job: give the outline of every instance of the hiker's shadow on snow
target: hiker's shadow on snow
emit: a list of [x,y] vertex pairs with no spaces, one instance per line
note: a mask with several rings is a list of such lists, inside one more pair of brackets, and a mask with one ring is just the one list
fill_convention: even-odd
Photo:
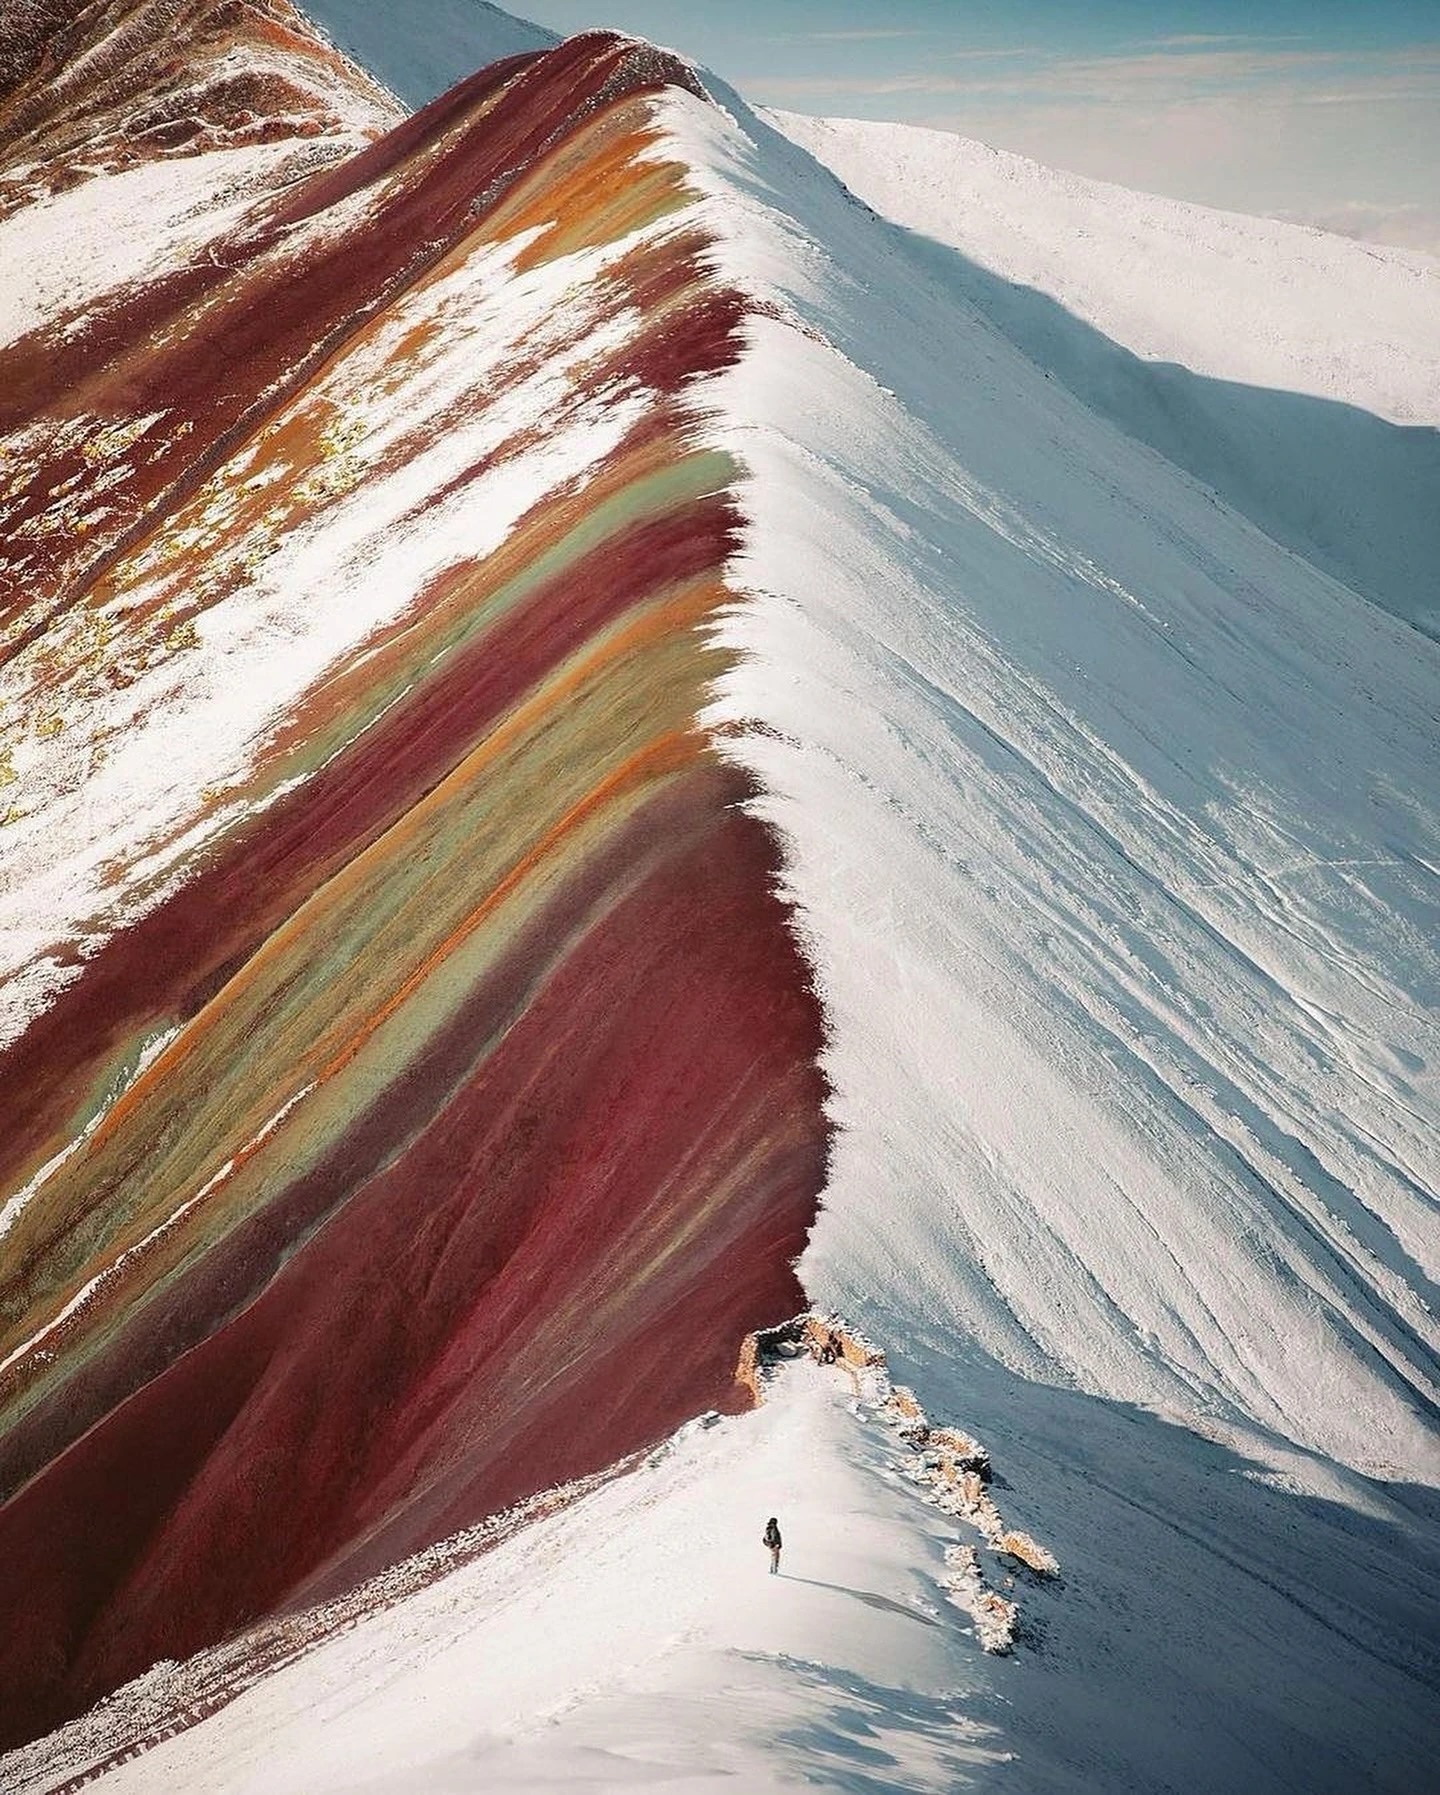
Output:
[[835,1592],[855,1599],[874,1609],[894,1613],[932,1627],[939,1626],[938,1621],[919,1612],[911,1606],[880,1594],[782,1572],[780,1576],[786,1581]]

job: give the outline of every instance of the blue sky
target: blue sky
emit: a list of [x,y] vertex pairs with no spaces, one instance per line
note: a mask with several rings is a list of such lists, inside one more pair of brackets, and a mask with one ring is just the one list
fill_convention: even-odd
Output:
[[909,122],[952,130],[1094,176],[1216,205],[1298,218],[1352,234],[1440,251],[1440,0],[1084,0],[660,0],[538,0],[512,9],[563,32],[607,22],[681,49],[726,77],[754,101],[798,111]]

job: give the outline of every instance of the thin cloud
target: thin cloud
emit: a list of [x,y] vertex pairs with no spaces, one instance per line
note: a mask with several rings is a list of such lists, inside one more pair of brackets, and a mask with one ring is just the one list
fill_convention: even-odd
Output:
[[1027,47],[954,50],[944,52],[942,60],[948,64],[976,62],[1020,61],[1042,59],[1047,56],[1047,52],[1036,50],[1032,45]]
[[[1160,52],[1121,56],[1104,56],[1058,61],[1045,74],[1067,84],[1103,79],[1128,85],[1219,83],[1246,83],[1278,77],[1351,70],[1372,59],[1361,54],[1323,50],[1278,50],[1251,48],[1200,50],[1180,58]],[[1436,46],[1418,46],[1407,50],[1372,53],[1377,66],[1414,68],[1417,56],[1435,52]]]
[[1385,244],[1420,250],[1432,255],[1440,253],[1440,208],[1409,202],[1394,204],[1346,199],[1337,203],[1306,208],[1277,210],[1274,215],[1283,220],[1348,237],[1361,242]]
[[843,42],[856,42],[877,40],[908,39],[932,36],[932,31],[915,28],[874,28],[816,32],[799,34],[798,41]]
[[1433,76],[1427,78],[1421,70],[1409,77],[1377,78],[1371,81],[1315,90],[1298,88],[1288,93],[1287,98],[1297,105],[1314,106],[1343,106],[1440,101],[1440,81]]
[[786,32],[767,35],[762,41],[797,45],[815,43],[845,43],[896,40],[910,40],[935,36],[934,30],[919,28],[859,28],[848,30]]
[[1440,97],[1440,44],[1420,44],[1396,50],[1363,54],[1316,50],[1210,49],[1180,57],[1159,53],[1033,61],[1013,52],[987,53],[987,63],[999,54],[1022,64],[1006,73],[969,73],[963,66],[868,76],[815,75],[753,78],[747,86],[773,103],[847,95],[863,99],[905,95],[964,95],[976,101],[1120,103],[1151,106],[1200,100],[1266,100],[1329,105]]
[[1158,38],[1137,40],[1127,47],[1137,50],[1167,50],[1184,51],[1230,44],[1264,44],[1305,42],[1303,34],[1294,34],[1194,33],[1190,34],[1175,34]]
[[916,74],[866,78],[831,76],[764,77],[742,78],[739,84],[744,91],[769,103],[798,98],[820,99],[839,96],[880,97],[901,94],[969,94],[977,91],[1009,89],[1009,83],[977,83],[960,76]]

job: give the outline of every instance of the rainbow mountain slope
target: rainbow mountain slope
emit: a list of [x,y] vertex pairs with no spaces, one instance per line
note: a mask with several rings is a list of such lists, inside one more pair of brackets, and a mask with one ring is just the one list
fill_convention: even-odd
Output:
[[[800,1305],[794,1271],[826,1164],[819,1012],[778,896],[774,839],[748,812],[749,778],[718,758],[696,720],[728,658],[712,639],[738,531],[730,460],[698,439],[688,390],[738,353],[741,299],[711,272],[681,170],[658,146],[650,96],[689,73],[650,48],[600,34],[487,70],[354,154],[299,177],[281,161],[216,235],[5,348],[5,805],[10,941],[0,1395],[0,1553],[17,1565],[0,1648],[7,1743],[45,1729],[158,1658],[191,1651],[261,1613],[331,1591],[544,1485],[600,1467],[704,1408],[740,1402],[731,1374],[744,1331]],[[120,193],[76,186],[74,205],[124,207]],[[223,188],[228,153],[209,149],[197,174]],[[267,56],[281,8],[259,8]]]
[[[8,11],[0,46],[0,216],[34,200],[71,190],[91,178],[219,150],[303,142],[338,149],[356,132],[372,135],[393,119],[395,102],[363,70],[333,50],[285,0],[94,0],[78,6],[66,0],[27,0]],[[128,222],[144,230],[144,220],[131,210]],[[117,230],[124,212],[110,220]]]

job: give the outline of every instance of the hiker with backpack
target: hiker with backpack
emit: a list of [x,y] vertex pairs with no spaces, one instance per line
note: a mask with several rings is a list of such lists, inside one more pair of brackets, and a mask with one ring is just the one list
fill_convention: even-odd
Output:
[[773,1575],[778,1573],[782,1543],[781,1534],[776,1517],[769,1517],[761,1542],[770,1549],[771,1557],[770,1573]]

